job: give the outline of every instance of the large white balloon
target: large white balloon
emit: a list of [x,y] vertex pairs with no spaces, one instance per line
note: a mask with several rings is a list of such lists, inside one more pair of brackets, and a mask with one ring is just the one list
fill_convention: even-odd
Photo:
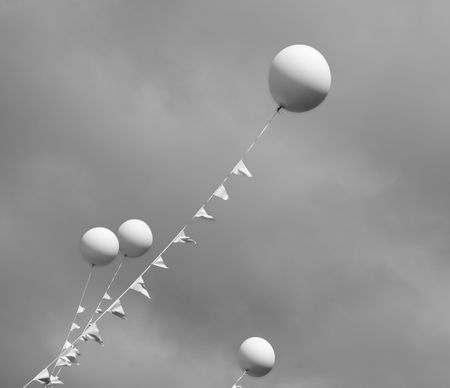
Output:
[[252,337],[245,340],[240,346],[238,356],[238,361],[241,368],[251,376],[256,377],[261,377],[270,372],[274,365],[275,361],[275,353],[270,343],[264,339],[259,337]]
[[150,227],[144,222],[138,219],[130,219],[121,224],[117,231],[121,252],[128,257],[137,257],[145,254],[152,245],[153,241],[153,236]]
[[310,46],[304,45],[293,45],[285,48],[278,53],[273,60],[269,72],[269,88],[272,96],[279,106],[286,110],[294,112],[302,112],[310,110],[319,105],[325,98],[330,90],[331,82],[331,73],[327,62],[320,52]]
[[119,242],[115,234],[107,228],[101,227],[96,227],[87,231],[81,238],[80,250],[82,255],[86,261],[93,265],[100,266],[106,265],[113,261],[119,252]]

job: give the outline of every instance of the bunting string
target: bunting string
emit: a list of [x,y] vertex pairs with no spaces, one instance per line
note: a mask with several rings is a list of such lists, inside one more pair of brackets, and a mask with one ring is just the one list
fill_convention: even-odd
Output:
[[[80,306],[81,308],[85,295],[86,291],[90,282],[95,267],[96,266],[92,265],[87,279],[83,288],[80,300],[78,304],[77,309],[75,313],[64,341],[59,354],[58,358],[61,356],[65,349],[65,345],[69,338],[72,330],[73,326],[76,322],[75,322],[77,317],[80,313]],[[56,366],[56,362],[52,370],[51,374],[53,374],[55,370]],[[82,311],[81,312],[85,310],[81,310]]]
[[105,295],[107,295],[118,274],[124,263],[126,258],[125,254],[122,260],[116,270],[111,279],[99,301],[97,305],[88,322],[83,331],[84,332],[91,323],[94,318],[95,315],[99,310]]
[[[72,348],[81,340],[83,339],[83,334],[85,333],[89,326],[97,328],[96,325],[98,321],[116,305],[120,303],[121,298],[130,290],[139,278],[144,276],[154,265],[152,261],[138,276],[133,283],[128,286],[110,305],[110,306],[100,313],[100,315],[94,320],[92,320],[95,315],[95,312],[92,316],[82,334],[75,339],[71,345]],[[214,196],[224,199],[229,199],[224,185],[234,173],[236,164],[231,171],[224,178],[217,189],[212,193],[202,205],[199,209],[204,209]],[[281,111],[282,107],[278,106],[274,113],[241,157],[240,161],[243,161],[272,123],[274,119]],[[175,236],[162,250],[158,255],[157,258],[163,255],[176,241],[181,235],[193,241],[182,241],[185,242],[195,242],[184,234],[185,230],[194,219],[198,218],[198,210],[191,218],[179,231]],[[106,291],[107,293],[124,262],[122,261],[115,273],[108,286]],[[59,355],[48,364],[46,368],[50,367],[54,363],[61,357]],[[245,376],[246,372],[244,372],[235,383],[235,385]],[[26,388],[36,377],[35,377],[28,382],[21,388]],[[99,309],[101,302],[100,301],[95,311]],[[248,176],[243,170],[239,170],[244,173],[244,175]]]

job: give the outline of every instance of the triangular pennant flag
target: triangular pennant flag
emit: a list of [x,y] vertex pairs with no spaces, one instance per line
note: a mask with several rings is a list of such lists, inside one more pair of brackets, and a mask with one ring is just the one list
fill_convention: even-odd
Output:
[[203,206],[202,209],[201,207],[197,213],[196,213],[194,217],[197,218],[201,218],[207,220],[214,220],[214,217],[208,214],[204,208]]
[[106,292],[105,293],[103,297],[101,298],[105,300],[110,300],[112,299],[110,295]]
[[47,368],[46,368],[40,372],[40,373],[33,378],[33,381],[38,381],[39,383],[47,385],[49,382],[50,384],[50,375]]
[[101,308],[97,308],[95,312],[98,314],[104,313],[103,312],[103,310]]
[[55,367],[68,367],[72,366],[72,364],[66,357],[62,356],[57,361],[55,365]]
[[112,314],[116,316],[126,320],[128,318],[126,318],[124,310],[120,302],[120,300],[117,300],[111,307],[109,310]]
[[233,174],[248,177],[252,177],[252,175],[245,165],[243,161],[241,159],[233,169],[232,172]]
[[68,349],[72,347],[72,344],[68,341],[66,339],[64,346],[63,345],[63,350],[64,350]]
[[99,329],[95,323],[91,323],[83,333],[80,339],[86,342],[86,341],[93,340],[98,343],[102,345],[103,345],[103,340],[100,335]]
[[213,194],[215,196],[224,200],[228,200],[229,198],[229,196],[223,184],[221,184],[216,190]]
[[80,326],[78,324],[74,322],[74,324],[73,322],[70,330],[71,331],[75,330],[80,329]]
[[78,363],[76,363],[77,359],[81,354],[77,348],[74,347],[66,350],[60,357],[57,362],[56,366],[65,366],[78,365]]
[[80,305],[77,310],[77,314],[83,313],[85,310],[85,308],[84,307]]
[[50,382],[47,384],[46,385],[50,387],[50,386],[59,385],[63,385],[64,383],[60,380],[58,376],[55,376],[51,375],[50,378]]
[[192,243],[196,244],[196,241],[191,238],[184,233],[184,228],[173,241],[175,243]]
[[145,296],[149,299],[151,299],[151,298],[147,290],[143,279],[141,275],[133,284],[130,288],[135,291]]
[[152,263],[152,265],[157,266],[161,268],[168,269],[168,268],[163,260],[162,256],[158,256]]

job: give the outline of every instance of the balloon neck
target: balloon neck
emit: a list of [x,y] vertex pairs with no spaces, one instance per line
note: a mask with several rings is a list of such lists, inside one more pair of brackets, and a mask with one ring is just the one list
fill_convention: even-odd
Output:
[[279,105],[276,110],[277,114],[278,113],[284,108],[280,105]]

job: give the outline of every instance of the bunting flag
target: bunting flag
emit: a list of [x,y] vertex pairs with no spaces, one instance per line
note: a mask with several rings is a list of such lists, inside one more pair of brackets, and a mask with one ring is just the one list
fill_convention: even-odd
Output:
[[92,340],[96,342],[101,345],[103,345],[103,339],[101,338],[99,330],[96,324],[97,323],[91,323],[83,333],[80,339],[86,342],[90,340]]
[[161,268],[168,269],[168,268],[163,260],[162,256],[158,256],[152,263],[152,265],[156,266]]
[[228,200],[229,198],[229,196],[223,184],[221,184],[216,190],[213,194],[215,196],[219,198],[224,200]]
[[64,350],[68,349],[72,347],[72,344],[68,341],[66,339],[64,346],[63,345],[63,350]]
[[98,314],[104,313],[103,312],[103,310],[101,308],[97,308],[95,312]]
[[196,241],[194,240],[190,237],[185,235],[184,228],[173,241],[175,243],[192,243],[196,244]]
[[57,361],[55,365],[55,367],[68,367],[72,366],[72,363],[67,359],[63,356],[61,356]]
[[203,206],[202,209],[201,207],[197,213],[196,213],[194,217],[197,218],[201,218],[207,220],[214,220],[214,217],[208,214],[204,208]]
[[72,323],[72,325],[70,329],[70,331],[73,331],[81,328],[80,327],[77,323],[73,322],[75,323]]
[[145,296],[149,299],[151,299],[147,289],[146,288],[145,283],[141,275],[133,284],[130,288],[135,291]]
[[233,169],[232,172],[233,174],[242,176],[249,177],[249,178],[253,176],[247,168],[244,163],[241,159]]
[[46,386],[61,385],[64,383],[56,376],[50,375],[47,368],[46,368],[38,374],[33,380],[38,382]]
[[84,307],[80,305],[78,308],[77,313],[78,314],[82,313],[86,310],[85,309]]
[[105,292],[104,296],[101,298],[104,300],[110,300],[112,299],[110,295],[106,292]]
[[77,348],[76,347],[72,347],[65,350],[61,355],[58,360],[55,366],[57,367],[60,366],[62,367],[65,366],[80,365],[77,363],[77,359],[81,354]]
[[124,310],[120,302],[120,300],[116,300],[118,301],[114,303],[109,310],[112,314],[116,316],[126,320],[128,318],[126,318]]

